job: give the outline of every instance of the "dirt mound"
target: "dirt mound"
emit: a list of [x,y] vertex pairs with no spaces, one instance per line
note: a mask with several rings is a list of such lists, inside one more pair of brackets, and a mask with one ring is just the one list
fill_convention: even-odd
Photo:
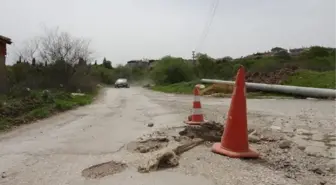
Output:
[[186,126],[185,129],[179,132],[179,135],[184,136],[186,136],[190,138],[200,138],[206,141],[217,142],[219,142],[223,133],[223,131],[224,129],[222,124],[213,121],[208,123],[207,123],[197,126]]
[[[180,136],[184,136],[192,139],[196,138],[200,138],[204,140],[204,141],[213,142],[220,142],[224,131],[224,127],[223,124],[217,122],[211,121],[209,122],[201,125],[193,126],[187,126],[181,131],[179,133]],[[248,134],[249,134],[256,130],[251,128],[248,130]]]
[[298,69],[298,67],[296,66],[290,65],[286,65],[284,68],[277,70],[273,72],[264,72],[266,73],[260,72],[247,72],[245,79],[246,79],[246,82],[262,83],[271,84],[280,84],[290,76],[294,74]]
[[142,153],[146,153],[156,151],[165,147],[168,145],[169,140],[167,137],[161,136],[163,137],[151,138],[150,138],[143,140],[132,142],[127,145],[127,149],[130,151],[133,151]]
[[96,179],[122,172],[123,171],[127,168],[127,165],[123,163],[112,161],[104,163],[103,163],[92,166],[83,170],[82,172],[82,176],[89,178]]

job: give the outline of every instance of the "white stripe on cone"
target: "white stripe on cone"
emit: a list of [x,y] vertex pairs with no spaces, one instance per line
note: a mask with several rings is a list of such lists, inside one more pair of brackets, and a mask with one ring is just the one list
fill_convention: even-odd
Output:
[[200,96],[194,96],[194,102],[200,102]]
[[193,111],[193,115],[202,115],[203,113],[202,114],[202,109],[200,108],[194,108]]

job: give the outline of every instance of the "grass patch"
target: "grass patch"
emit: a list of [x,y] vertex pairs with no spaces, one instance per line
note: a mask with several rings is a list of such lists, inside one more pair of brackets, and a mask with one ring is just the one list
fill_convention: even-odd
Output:
[[27,114],[27,116],[32,116],[30,117],[35,118],[40,119],[45,118],[51,115],[52,113],[52,107],[50,106],[47,106],[43,107],[34,109]]
[[4,131],[23,124],[29,123],[38,119],[46,118],[58,112],[69,110],[74,108],[92,103],[93,99],[97,93],[78,95],[74,95],[70,93],[61,91],[52,91],[48,92],[38,91],[31,92],[27,92],[27,94],[23,96],[17,97],[1,97],[0,102],[0,131]]
[[[151,87],[152,90],[167,93],[186,94],[193,94],[193,89],[197,83],[198,82],[192,81],[194,82],[184,82],[166,85],[155,86]],[[247,98],[258,98],[277,97],[282,97],[287,98],[292,96],[288,95],[282,94],[277,93],[263,92],[251,92],[247,93]],[[215,93],[213,97],[231,97],[232,94],[230,93]],[[212,84],[203,84],[206,86],[205,88]]]
[[165,85],[160,85],[151,87],[152,90],[162,92],[169,93],[186,94],[191,94],[193,93],[193,89],[197,83],[196,81],[191,81],[193,82],[182,82],[173,84]]
[[304,70],[300,70],[293,75],[288,78],[283,84],[285,85],[300,86],[307,87],[324,88],[335,89],[335,71],[318,72],[314,71]]

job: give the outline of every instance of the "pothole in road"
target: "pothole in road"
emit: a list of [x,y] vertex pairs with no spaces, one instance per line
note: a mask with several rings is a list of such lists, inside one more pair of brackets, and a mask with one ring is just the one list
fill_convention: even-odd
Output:
[[169,140],[167,137],[163,136],[164,137],[151,138],[144,140],[132,142],[127,145],[127,149],[130,151],[133,151],[142,153],[146,153],[155,151],[163,148],[167,146],[169,141]]
[[210,123],[206,123],[199,126],[187,126],[181,131],[179,133],[180,136],[185,136],[189,138],[200,138],[205,140],[206,141],[215,142],[219,142],[223,133],[224,128],[222,124],[215,122],[208,122]]
[[123,163],[119,162],[111,161],[109,162],[107,162],[95,165],[85,169],[82,172],[82,176],[88,178],[94,179],[98,179],[109,175],[113,175],[119,173],[123,171],[127,168],[127,165]]

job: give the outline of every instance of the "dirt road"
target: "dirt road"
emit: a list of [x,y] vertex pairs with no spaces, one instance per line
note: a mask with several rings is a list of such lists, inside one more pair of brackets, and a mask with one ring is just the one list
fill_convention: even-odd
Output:
[[[195,185],[236,184],[273,184],[294,185],[298,184],[294,179],[286,178],[282,172],[273,170],[262,165],[228,158],[211,153],[205,146],[198,147],[184,154],[180,161],[180,167],[146,174],[138,173],[136,169],[136,156],[128,153],[125,146],[130,142],[135,140],[140,136],[163,128],[183,125],[183,121],[189,113],[192,100],[192,96],[174,95],[153,92],[140,88],[132,87],[128,89],[107,89],[96,102],[91,105],[58,115],[20,128],[0,136],[0,178],[0,184],[5,185],[61,185],[65,184],[78,185],[114,184],[123,185],[184,185],[191,184]],[[309,133],[310,139],[316,144],[301,143],[313,153],[318,151],[319,155],[324,155],[332,160],[335,156],[335,140],[322,140],[318,138],[324,136],[335,137],[335,102],[331,101],[301,100],[248,100],[249,124],[253,126],[267,127],[292,133],[295,140],[303,142],[301,137],[302,133]],[[81,176],[82,171],[90,166],[112,160],[119,161],[129,164],[127,168],[121,173],[99,179],[87,179]],[[229,105],[229,99],[223,99],[203,98],[204,111],[209,119],[222,122]],[[147,123],[153,123],[154,127],[147,127]]]

